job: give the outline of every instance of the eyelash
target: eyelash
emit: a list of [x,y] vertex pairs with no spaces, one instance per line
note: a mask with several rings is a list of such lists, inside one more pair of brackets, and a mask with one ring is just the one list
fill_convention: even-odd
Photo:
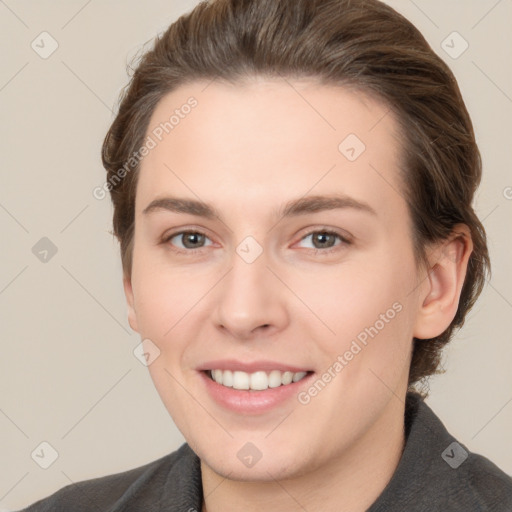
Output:
[[[300,240],[301,241],[310,236],[316,234],[332,235],[338,237],[341,243],[332,247],[324,249],[312,248],[306,249],[315,255],[320,254],[327,255],[337,251],[342,245],[348,246],[352,244],[351,240],[336,231],[329,229],[316,229],[305,234]],[[162,241],[162,243],[169,243],[171,239],[179,235],[194,234],[202,235],[208,238],[206,234],[196,230],[185,230],[176,232],[175,232],[165,237]],[[200,253],[205,247],[189,249],[180,249],[172,246],[173,251],[179,254],[193,254]]]

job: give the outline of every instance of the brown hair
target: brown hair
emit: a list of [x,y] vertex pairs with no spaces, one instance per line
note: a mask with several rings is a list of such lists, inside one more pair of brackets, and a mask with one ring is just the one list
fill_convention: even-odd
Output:
[[[130,276],[134,227],[135,194],[139,162],[131,162],[127,173],[126,162],[143,143],[151,116],[157,104],[166,94],[180,86],[194,81],[216,79],[236,84],[255,76],[311,78],[323,83],[355,87],[380,99],[394,112],[403,132],[403,155],[401,175],[412,222],[415,254],[418,264],[427,265],[427,248],[430,243],[446,239],[458,223],[465,223],[470,229],[474,248],[470,257],[457,311],[451,325],[438,337],[423,340],[415,338],[408,386],[437,372],[442,348],[462,325],[483,287],[490,265],[485,232],[472,207],[472,200],[481,178],[481,161],[470,118],[453,75],[446,64],[435,54],[419,31],[405,18],[388,6],[376,0],[214,0],[201,2],[190,12],[182,16],[155,40],[153,48],[142,56],[127,87],[121,95],[118,113],[104,140],[102,156],[114,208],[113,221],[114,234],[119,238],[124,274]],[[120,169],[126,169],[120,180]]]

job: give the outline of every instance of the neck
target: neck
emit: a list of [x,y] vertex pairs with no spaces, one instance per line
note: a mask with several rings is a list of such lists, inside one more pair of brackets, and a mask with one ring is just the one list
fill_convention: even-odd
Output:
[[404,403],[393,397],[382,415],[362,437],[340,456],[312,471],[306,470],[294,477],[283,480],[256,481],[252,482],[231,480],[216,473],[202,461],[201,465],[204,500],[202,512],[237,512],[241,510],[248,512],[264,510],[284,512],[302,510],[310,512],[364,512],[373,504],[390,480],[399,462],[404,446]]

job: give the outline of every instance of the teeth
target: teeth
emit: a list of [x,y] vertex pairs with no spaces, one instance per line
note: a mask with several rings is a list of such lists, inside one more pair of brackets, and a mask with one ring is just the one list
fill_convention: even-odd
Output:
[[293,373],[289,371],[282,373],[282,383],[283,385],[287,385],[291,383],[293,379]]
[[214,370],[213,375],[214,380],[220,384],[224,383],[223,382],[223,374],[222,370]]
[[263,371],[259,371],[254,373],[250,374],[249,383],[250,381],[249,387],[253,390],[263,390],[268,389],[268,378],[267,374]]
[[301,380],[301,379],[305,377],[307,372],[298,372],[294,374],[292,380],[293,382],[297,382]]
[[219,384],[239,390],[264,390],[290,384],[293,382],[298,382],[306,376],[308,372],[292,372],[288,371],[282,372],[278,370],[273,370],[267,374],[265,371],[257,371],[251,374],[241,371],[235,371],[215,369],[209,372],[212,379]]
[[282,376],[280,371],[274,370],[272,371],[271,371],[268,377],[268,386],[271,388],[279,387],[282,383]]
[[[233,387],[233,380],[234,382],[233,376],[233,372],[227,370],[223,372],[220,370],[216,370],[222,374],[222,384],[227,387]],[[215,380],[218,382],[216,378]]]
[[[250,377],[247,373],[239,371],[233,371],[233,388],[241,390],[248,390],[250,387]],[[223,382],[216,381],[220,384]]]

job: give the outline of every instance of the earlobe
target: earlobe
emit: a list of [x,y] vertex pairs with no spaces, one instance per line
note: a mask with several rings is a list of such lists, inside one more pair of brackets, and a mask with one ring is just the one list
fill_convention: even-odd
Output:
[[134,304],[134,297],[133,290],[130,277],[125,275],[123,279],[123,283],[124,291],[127,303],[128,311],[128,319],[130,327],[135,331],[138,332],[138,328],[135,309]]
[[426,277],[420,298],[420,303],[413,336],[420,339],[428,339],[438,336],[447,329],[455,316],[458,308],[460,297],[466,274],[469,258],[473,249],[473,245],[469,228],[464,225],[457,225],[448,239],[437,245],[432,254],[430,268]]

